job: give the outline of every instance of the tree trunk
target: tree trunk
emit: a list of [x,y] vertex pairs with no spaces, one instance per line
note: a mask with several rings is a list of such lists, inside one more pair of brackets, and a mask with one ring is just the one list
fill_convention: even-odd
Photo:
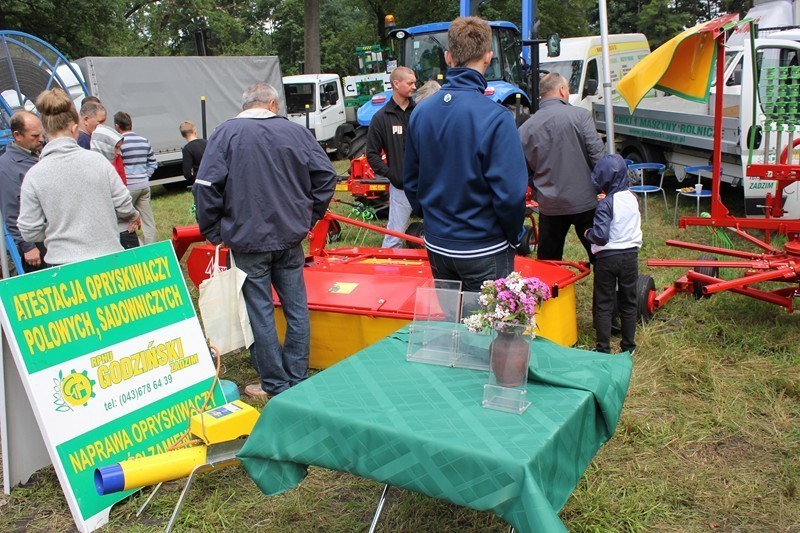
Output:
[[305,9],[304,12],[305,37],[304,57],[305,65],[305,73],[321,73],[320,38],[320,19],[319,0],[304,0]]

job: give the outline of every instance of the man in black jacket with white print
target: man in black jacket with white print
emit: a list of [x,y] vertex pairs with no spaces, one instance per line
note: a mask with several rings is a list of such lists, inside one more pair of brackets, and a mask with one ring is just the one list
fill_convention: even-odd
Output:
[[[411,98],[416,88],[416,77],[413,71],[406,67],[398,67],[389,75],[393,90],[392,98],[372,118],[368,132],[366,149],[367,161],[376,174],[387,177],[390,181],[390,202],[387,229],[405,233],[412,210],[403,191],[403,157],[407,127],[414,103]],[[402,246],[402,240],[396,237],[385,235],[382,247],[387,248],[398,248]],[[381,151],[385,152],[386,162],[382,159]]]

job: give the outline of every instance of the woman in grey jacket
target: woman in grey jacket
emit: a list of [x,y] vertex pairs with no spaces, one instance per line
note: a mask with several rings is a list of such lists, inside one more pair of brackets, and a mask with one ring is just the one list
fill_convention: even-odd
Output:
[[129,229],[134,230],[141,224],[139,214],[133,206],[130,194],[109,162],[100,154],[82,149],[76,142],[78,131],[78,115],[68,95],[62,89],[51,89],[40,94],[36,102],[49,141],[42,151],[39,162],[29,170],[22,185],[20,214],[18,220],[18,227],[24,239],[30,242],[44,242],[47,249],[45,260],[49,265],[60,265],[92,258],[122,250],[117,229],[117,221],[128,221]]

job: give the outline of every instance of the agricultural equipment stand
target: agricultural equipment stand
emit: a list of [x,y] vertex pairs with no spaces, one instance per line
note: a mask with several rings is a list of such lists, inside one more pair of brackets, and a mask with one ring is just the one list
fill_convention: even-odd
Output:
[[[706,226],[721,231],[727,228],[744,241],[759,248],[761,253],[741,251],[674,240],[667,241],[667,245],[703,253],[698,260],[648,260],[648,266],[665,267],[687,267],[692,269],[658,295],[655,290],[652,278],[645,276],[640,277],[639,290],[640,315],[646,319],[678,293],[692,293],[699,299],[725,290],[784,307],[790,313],[794,311],[794,299],[800,296],[800,220],[783,218],[783,192],[787,185],[800,181],[800,161],[795,162],[792,157],[793,147],[800,143],[800,138],[792,140],[794,127],[790,120],[781,125],[781,115],[767,113],[766,122],[777,121],[776,131],[786,130],[790,132],[788,145],[781,152],[780,135],[777,135],[776,153],[781,153],[778,163],[753,163],[747,166],[747,176],[777,181],[775,194],[768,193],[764,207],[764,219],[743,218],[732,216],[722,201],[720,190],[722,159],[722,134],[723,100],[721,89],[724,85],[725,33],[738,19],[738,15],[727,15],[709,23],[698,31],[710,33],[717,49],[716,62],[716,85],[718,92],[715,104],[711,213],[710,217],[683,217],[679,223],[679,227]],[[719,268],[742,270],[741,276],[725,281],[719,277]],[[754,283],[777,282],[790,285],[769,291],[753,287]],[[786,236],[787,242],[780,248],[770,245],[771,231]],[[746,232],[747,229],[764,230],[765,240],[759,239]],[[772,124],[768,122],[765,154],[769,154],[769,129]],[[738,260],[718,260],[714,255],[727,256]],[[792,81],[791,76],[779,78]]]
[[[430,286],[432,275],[426,250],[409,248],[397,249],[355,246],[329,248],[331,228],[347,224],[360,230],[395,236],[421,246],[423,239],[328,212],[316,225],[311,235],[303,271],[311,320],[311,368],[325,368],[379,340],[410,323],[414,317],[417,288]],[[536,318],[540,335],[564,346],[574,345],[577,341],[577,327],[575,283],[589,274],[589,266],[582,262],[556,261],[541,261],[517,255],[513,269],[526,277],[537,277],[551,288],[554,297],[544,303]],[[196,287],[209,276],[209,265],[214,253],[214,246],[208,243],[198,244],[189,251],[190,244],[205,241],[197,225],[173,228],[173,245],[179,258],[188,253],[186,264],[189,277]],[[282,311],[278,306],[275,314],[279,336],[285,329]],[[221,248],[222,263],[226,264],[228,250]]]

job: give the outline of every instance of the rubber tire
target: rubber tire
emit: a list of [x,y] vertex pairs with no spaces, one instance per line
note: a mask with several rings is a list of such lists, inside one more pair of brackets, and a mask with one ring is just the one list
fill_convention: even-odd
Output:
[[637,294],[637,321],[648,322],[653,316],[653,311],[650,310],[648,304],[651,294],[655,292],[655,284],[653,278],[648,275],[640,274],[637,280],[636,292]]
[[[693,270],[701,274],[719,278],[719,267],[695,267]],[[706,298],[710,298],[712,294],[703,294],[702,288],[708,284],[694,281],[693,286],[693,293],[696,299]],[[701,254],[698,258],[698,260],[718,261],[717,257],[710,254]]]
[[[416,237],[424,238],[424,229],[423,222],[411,222],[405,232],[407,234]],[[405,247],[411,249],[421,249],[423,246],[419,244],[407,241],[405,241]]]
[[522,238],[516,250],[517,255],[527,257],[532,253],[536,246],[531,246],[531,239],[534,237],[533,232],[533,226],[527,226],[522,236]]
[[353,136],[349,135],[342,139],[338,147],[336,155],[339,160],[346,160],[353,159],[349,156],[352,152],[352,148]]
[[354,159],[361,156],[365,154],[366,150],[366,141],[367,143],[366,135],[361,136],[356,136],[351,142],[351,147],[349,156],[349,159]]

